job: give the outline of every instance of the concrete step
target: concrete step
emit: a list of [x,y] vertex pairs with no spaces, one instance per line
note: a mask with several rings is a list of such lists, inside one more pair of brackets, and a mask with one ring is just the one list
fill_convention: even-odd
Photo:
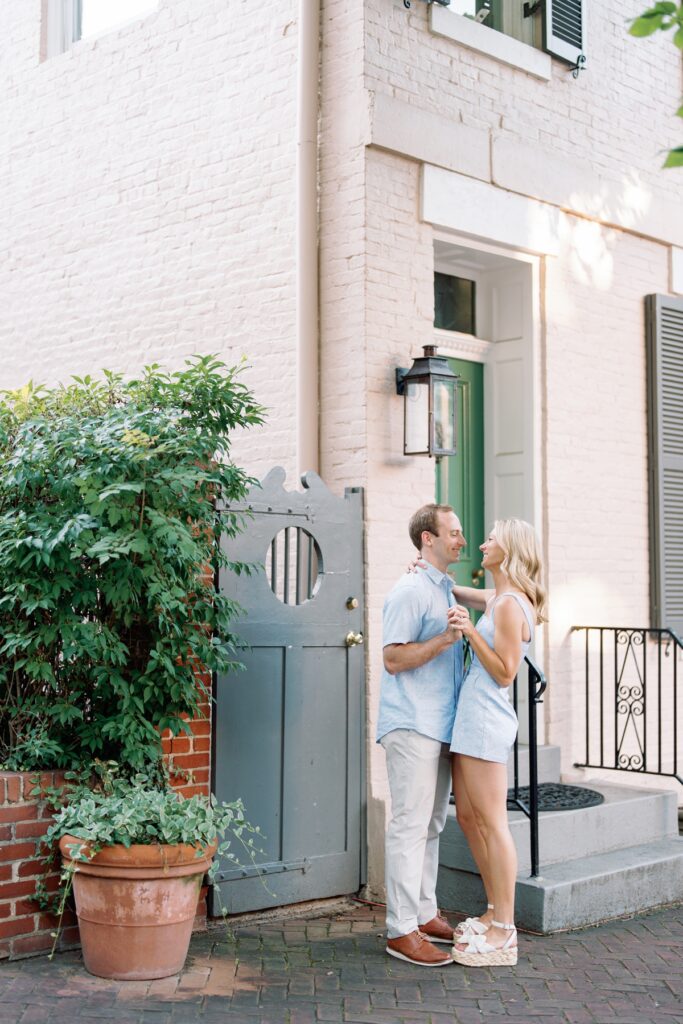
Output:
[[[542,745],[537,747],[538,767],[538,782],[558,782],[560,778],[561,747],[552,745]],[[526,787],[529,783],[529,772],[528,768],[529,760],[528,753],[529,749],[527,745],[519,743],[519,763],[520,785]],[[511,757],[508,767],[508,786],[512,787],[514,779],[514,765]]]
[[[552,864],[604,853],[614,850],[678,835],[677,794],[671,791],[646,790],[601,782],[587,781],[586,786],[603,794],[605,802],[597,806],[569,811],[542,812],[539,816],[539,856],[542,870]],[[469,872],[477,871],[466,841],[452,810],[441,838],[440,853],[441,863],[447,868]],[[530,873],[529,820],[521,811],[509,811],[509,821],[518,856],[520,874]]]
[[[515,917],[520,926],[537,932],[546,933],[581,927],[674,902],[683,898],[683,837],[674,837],[541,867],[541,877],[530,878],[521,873],[517,878]],[[481,912],[486,904],[480,877],[472,872],[441,868],[437,893],[440,906],[469,914]]]

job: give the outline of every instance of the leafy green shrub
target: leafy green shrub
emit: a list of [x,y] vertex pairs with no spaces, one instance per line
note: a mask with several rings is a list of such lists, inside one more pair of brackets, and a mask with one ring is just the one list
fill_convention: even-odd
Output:
[[237,606],[214,589],[213,572],[227,561],[220,544],[221,533],[233,535],[244,525],[235,513],[216,514],[216,500],[241,500],[253,481],[229,459],[229,436],[233,429],[262,423],[262,411],[233,370],[211,357],[195,357],[180,371],[168,374],[155,365],[130,382],[106,371],[102,380],[75,377],[69,386],[48,389],[27,387],[0,400],[0,762],[10,769],[73,768],[99,759],[116,761],[134,771],[160,761],[160,730],[182,731],[202,703],[195,668],[225,671],[234,666],[238,642],[229,629]]

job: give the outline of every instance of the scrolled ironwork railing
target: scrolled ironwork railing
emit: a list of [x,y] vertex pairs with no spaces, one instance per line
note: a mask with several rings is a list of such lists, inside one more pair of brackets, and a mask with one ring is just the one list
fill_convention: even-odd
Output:
[[585,718],[585,746],[583,760],[574,762],[576,767],[595,768],[676,778],[683,785],[683,764],[680,757],[678,735],[683,723],[679,662],[683,663],[683,642],[673,630],[665,628],[577,626],[571,631],[584,634],[584,674],[583,699]]
[[[538,796],[537,705],[542,703],[542,698],[547,686],[545,676],[527,655],[524,660],[527,667],[528,750],[529,772],[528,800],[522,799],[521,793],[519,765],[519,738],[515,742],[513,752],[513,764],[514,770],[512,794],[508,795],[508,802],[512,803],[528,817],[530,830],[530,846],[531,878],[539,875],[539,821]],[[519,673],[513,684],[513,707],[518,714]]]

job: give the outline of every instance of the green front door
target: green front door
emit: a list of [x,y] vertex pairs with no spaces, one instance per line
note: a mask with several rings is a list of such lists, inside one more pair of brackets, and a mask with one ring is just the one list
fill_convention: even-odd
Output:
[[459,375],[458,390],[457,456],[439,458],[436,468],[436,499],[438,503],[450,504],[460,518],[467,543],[458,563],[451,567],[451,573],[460,586],[483,586],[483,576],[476,575],[481,571],[481,553],[478,546],[485,540],[484,503],[484,428],[483,405],[483,364],[451,359],[448,365]]

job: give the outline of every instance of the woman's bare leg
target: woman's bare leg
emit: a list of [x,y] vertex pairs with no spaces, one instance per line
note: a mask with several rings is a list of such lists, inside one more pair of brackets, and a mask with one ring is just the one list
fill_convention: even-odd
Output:
[[[458,754],[460,779],[482,835],[486,851],[491,900],[495,909],[495,919],[503,923],[512,923],[514,919],[514,900],[517,869],[517,854],[508,825],[507,808],[507,774],[506,765]],[[500,946],[508,938],[510,933],[492,926],[487,933],[487,940],[491,945]]]
[[[456,809],[457,820],[467,840],[473,858],[479,871],[485,890],[487,903],[495,905],[493,899],[486,844],[478,825],[476,817],[463,782],[459,763],[461,755],[455,753],[452,758],[452,783]],[[488,925],[495,915],[492,911],[487,910],[478,918]]]

